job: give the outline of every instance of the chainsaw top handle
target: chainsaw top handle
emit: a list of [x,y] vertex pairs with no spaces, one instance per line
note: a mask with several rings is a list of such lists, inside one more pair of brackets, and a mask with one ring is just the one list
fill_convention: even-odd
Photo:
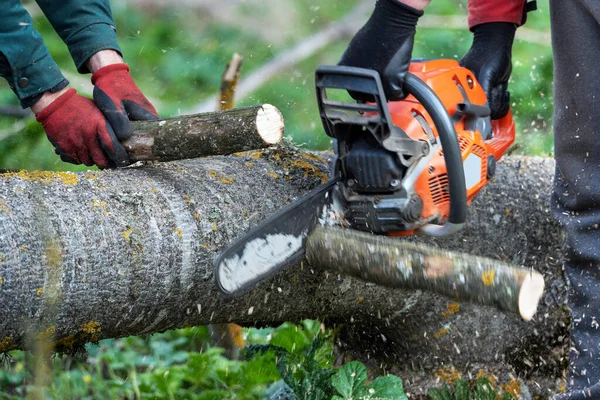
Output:
[[[337,131],[344,125],[353,124],[367,127],[383,147],[387,148],[385,141],[392,131],[402,138],[404,149],[420,151],[422,142],[410,139],[406,133],[392,123],[379,73],[373,70],[346,66],[319,66],[316,71],[316,81],[317,99],[322,122],[327,134],[335,139],[344,133]],[[438,96],[423,80],[411,73],[405,75],[404,90],[423,105],[433,121],[438,133],[443,151],[448,177],[450,204],[450,210],[447,222],[443,225],[428,224],[420,228],[423,233],[435,236],[442,236],[459,230],[466,221],[467,213],[467,195],[462,156],[456,132],[450,116]],[[361,103],[332,100],[327,97],[327,89],[344,89],[355,97],[357,93],[368,96],[373,103]],[[371,114],[378,113],[377,117]]]

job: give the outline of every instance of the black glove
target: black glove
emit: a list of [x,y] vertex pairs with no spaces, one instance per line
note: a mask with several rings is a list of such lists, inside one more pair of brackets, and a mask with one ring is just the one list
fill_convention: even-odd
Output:
[[[378,0],[372,15],[367,22],[354,37],[340,60],[339,65],[351,66],[372,69],[378,71],[382,79],[385,93],[388,100],[399,100],[407,96],[402,87],[410,63],[418,17],[423,16],[423,11],[417,10],[401,3],[397,0]],[[371,100],[356,93],[350,93],[356,100],[363,101]]]
[[510,95],[507,89],[508,83],[512,69],[511,57],[512,53],[512,47],[517,26],[513,23],[496,22],[481,24],[473,27],[474,37],[473,43],[469,51],[460,61],[460,65],[469,69],[473,72],[487,95],[488,103],[491,110],[491,119],[497,119],[503,117],[508,113],[510,102]]

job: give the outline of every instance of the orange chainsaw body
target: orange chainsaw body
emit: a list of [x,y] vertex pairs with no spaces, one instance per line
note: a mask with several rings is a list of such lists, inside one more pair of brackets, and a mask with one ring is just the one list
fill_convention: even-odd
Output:
[[[489,166],[488,159],[493,156],[491,164],[500,159],[515,139],[515,125],[510,111],[504,118],[491,121],[491,137],[485,141],[481,132],[466,125],[466,116],[460,117],[454,125],[461,151],[466,180],[467,200],[469,204],[477,193],[485,186],[492,177],[488,170]],[[432,60],[423,62],[413,62],[408,70],[429,85],[442,101],[450,116],[459,115],[458,104],[465,102],[465,93],[470,103],[483,106],[486,102],[485,92],[469,70],[459,66],[456,60]],[[449,213],[448,177],[442,149],[438,148],[435,153],[416,181],[414,189],[423,202],[422,220],[428,220],[438,217],[441,224],[446,219]],[[403,100],[388,102],[388,106],[394,125],[401,127],[413,140],[428,140],[428,134],[424,129],[422,123],[415,116],[420,116],[426,123],[436,139],[438,134],[434,124],[424,107],[411,96]],[[390,235],[404,235],[412,233],[412,231],[390,233]]]

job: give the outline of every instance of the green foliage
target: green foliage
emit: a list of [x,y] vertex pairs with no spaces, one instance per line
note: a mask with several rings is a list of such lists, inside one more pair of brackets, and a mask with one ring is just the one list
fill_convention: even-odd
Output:
[[332,384],[338,393],[332,398],[336,400],[359,399],[389,399],[406,400],[408,399],[403,390],[401,379],[395,376],[389,375],[378,377],[369,384],[367,382],[367,371],[365,366],[361,362],[353,361],[342,366],[332,378]]
[[[176,5],[158,10],[149,8],[144,10],[116,2],[112,4],[120,43],[135,80],[156,106],[162,116],[172,116],[190,108],[218,90],[222,72],[232,53],[237,52],[244,56],[242,79],[305,37],[319,31],[351,10],[358,1],[285,0],[280,8],[272,6],[280,2],[251,3],[240,2],[236,5],[224,2],[209,13]],[[513,48],[513,71],[510,87],[513,112],[517,125],[517,141],[521,147],[517,153],[549,155],[552,151],[551,121],[552,103],[552,60],[550,47],[517,40]],[[283,72],[249,97],[238,101],[239,105],[272,103],[282,110],[286,123],[286,133],[297,143],[313,149],[330,149],[330,138],[325,135],[320,124],[313,85],[314,70],[318,64],[336,64],[347,45],[348,38],[343,38]],[[62,163],[53,152],[42,131],[32,119],[22,128],[14,118],[0,117],[0,168],[8,168],[80,170],[85,168]],[[466,29],[418,28],[414,52],[415,57],[437,58],[442,57],[459,59],[468,49],[473,37]],[[66,47],[44,17],[40,16],[33,20],[54,58],[80,92],[90,95],[89,76],[78,76]],[[453,16],[466,14],[465,2],[444,1],[430,3],[426,14]],[[526,28],[546,33],[549,28],[547,4],[539,3],[540,11],[530,14]],[[18,105],[17,100],[4,81],[0,79],[0,103]],[[267,14],[271,19],[269,24],[261,23]]]
[[104,340],[98,345],[88,345],[88,361],[77,361],[70,357],[56,358],[50,361],[48,374],[43,385],[35,385],[39,378],[39,364],[44,362],[25,352],[13,351],[10,369],[0,369],[0,399],[18,399],[37,391],[43,393],[43,397],[49,399],[134,398],[199,399],[260,399],[267,386],[278,378],[277,370],[273,366],[273,358],[260,357],[247,361],[232,361],[222,356],[222,349],[209,347],[207,343],[209,338],[206,328],[190,328],[178,331],[173,331],[146,337],[134,337]]
[[390,375],[377,378],[370,383],[367,382],[367,369],[362,363],[355,361],[349,362],[336,370],[332,369],[331,340],[326,336],[317,333],[310,345],[300,350],[288,348],[271,344],[260,344],[248,346],[245,350],[245,355],[251,359],[257,356],[274,354],[278,371],[285,384],[290,388],[297,400],[311,400],[388,399],[400,400],[407,399],[400,378]]
[[428,396],[433,400],[513,400],[516,398],[508,393],[495,389],[495,385],[486,378],[479,378],[472,384],[462,379],[458,379],[454,384],[454,387],[445,386],[442,388],[433,388],[428,391]]

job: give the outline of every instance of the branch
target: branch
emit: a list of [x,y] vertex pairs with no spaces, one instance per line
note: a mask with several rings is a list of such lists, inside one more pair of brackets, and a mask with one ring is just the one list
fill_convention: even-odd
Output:
[[279,142],[284,134],[283,118],[278,109],[270,104],[178,117],[153,121],[132,121],[132,138],[123,142],[132,162],[141,161],[168,161],[217,155],[225,155],[255,149],[264,148]]
[[390,287],[427,290],[459,300],[473,301],[480,304],[497,306],[500,310],[519,313],[524,320],[531,320],[536,311],[544,289],[544,278],[536,271],[513,267],[498,260],[442,250],[419,244],[402,242],[396,239],[346,229],[321,227],[314,230],[310,235],[307,242],[307,260],[312,265],[335,272],[351,275],[367,281]]
[[223,110],[228,110],[234,108],[234,97],[240,74],[240,70],[242,65],[243,59],[238,53],[234,53],[232,60],[228,63],[221,80],[220,96],[218,109]]

